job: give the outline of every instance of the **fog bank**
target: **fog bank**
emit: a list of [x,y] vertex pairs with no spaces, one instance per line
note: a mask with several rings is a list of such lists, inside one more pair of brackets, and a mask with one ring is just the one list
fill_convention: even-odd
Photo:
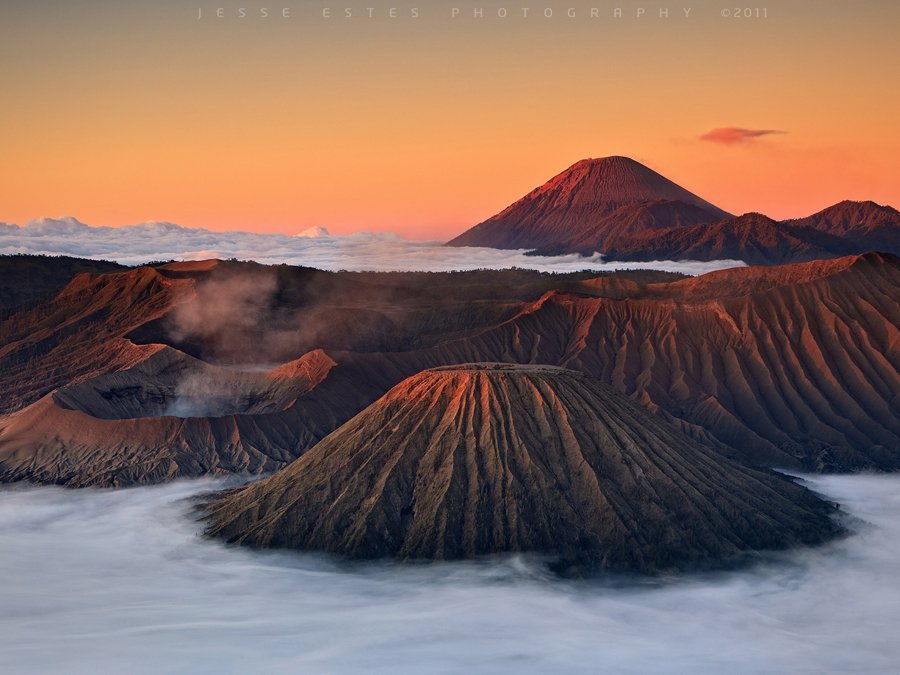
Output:
[[741,261],[723,260],[706,262],[688,261],[661,261],[641,263],[606,263],[600,255],[585,257],[575,254],[556,256],[526,256],[524,250],[504,250],[476,247],[459,248],[443,246],[439,241],[406,240],[389,233],[361,233],[344,236],[329,235],[323,228],[312,228],[297,235],[233,231],[217,232],[162,222],[154,222],[116,228],[89,226],[73,218],[33,220],[22,227],[0,223],[0,254],[36,254],[65,255],[110,260],[130,265],[163,260],[194,260],[214,258],[252,260],[265,264],[293,264],[333,271],[448,271],[518,267],[560,273],[584,270],[655,269],[695,275],[715,270],[745,265]]
[[221,484],[206,480],[116,491],[6,488],[0,491],[0,649],[4,672],[461,672],[727,672],[896,672],[900,651],[895,632],[900,624],[900,476],[816,476],[811,484],[861,519],[855,535],[818,550],[793,553],[746,571],[684,580],[570,582],[552,578],[531,562],[514,558],[485,563],[409,566],[385,564],[342,565],[313,555],[236,550],[202,539],[185,498]]

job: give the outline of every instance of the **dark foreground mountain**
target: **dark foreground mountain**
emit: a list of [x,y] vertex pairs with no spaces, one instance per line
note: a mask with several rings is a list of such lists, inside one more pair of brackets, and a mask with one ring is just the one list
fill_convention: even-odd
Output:
[[563,564],[648,572],[721,564],[748,552],[820,543],[839,532],[829,517],[832,507],[800,487],[779,476],[742,467],[719,456],[619,394],[580,373],[554,367],[471,364],[422,372],[402,382],[287,468],[209,504],[210,533],[240,544],[328,551],[356,558],[457,559],[504,552],[538,552],[560,558]]
[[807,218],[778,222],[756,212],[734,217],[684,189],[636,161],[620,156],[580,161],[496,215],[451,240],[447,245],[529,249],[538,254],[553,255],[572,253],[587,255],[601,253],[609,259],[626,261],[734,259],[757,265],[771,265],[831,258],[880,250],[900,255],[900,215],[895,209],[870,202],[844,201]]
[[431,274],[356,274],[216,261],[140,268],[116,273],[79,276],[54,299],[16,312],[0,324],[0,481],[25,480],[72,485],[127,485],[209,474],[268,472],[286,465],[407,377],[432,367],[482,361],[560,365],[592,376],[717,452],[745,463],[810,471],[893,470],[900,468],[900,351],[900,259],[892,255],[869,254],[786,266],[738,268],[687,279],[659,272],[549,275],[520,271]]

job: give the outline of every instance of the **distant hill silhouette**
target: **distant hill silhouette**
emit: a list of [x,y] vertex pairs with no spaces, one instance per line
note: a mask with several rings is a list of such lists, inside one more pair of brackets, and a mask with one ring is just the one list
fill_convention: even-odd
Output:
[[637,162],[622,156],[581,160],[496,215],[447,242],[451,246],[481,246],[509,249],[527,249],[542,255],[603,253],[607,258],[626,261],[739,259],[750,264],[779,264],[831,258],[877,250],[900,255],[900,214],[894,208],[873,203],[844,201],[809,217],[779,222],[754,212],[734,217]]
[[630,158],[614,156],[579,161],[501,212],[448,242],[452,246],[484,246],[498,248],[558,249],[562,250],[593,251],[603,247],[609,239],[636,232],[668,227],[676,224],[689,225],[720,220],[731,215]]

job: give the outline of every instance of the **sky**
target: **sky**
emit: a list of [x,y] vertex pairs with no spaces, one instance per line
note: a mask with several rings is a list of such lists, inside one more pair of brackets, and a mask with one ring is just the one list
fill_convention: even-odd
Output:
[[446,239],[483,220],[582,157],[629,155],[730,212],[760,211],[779,219],[806,215],[843,199],[867,199],[900,207],[900,144],[895,115],[900,105],[900,52],[895,45],[900,3],[878,0],[863,3],[829,0],[770,0],[764,17],[724,17],[725,3],[705,0],[663,3],[591,0],[564,2],[367,0],[118,1],[6,0],[0,6],[0,149],[0,221],[23,224],[35,218],[72,216],[100,227],[168,220],[188,227],[292,234],[317,226],[339,235],[365,231],[390,231],[407,238]]

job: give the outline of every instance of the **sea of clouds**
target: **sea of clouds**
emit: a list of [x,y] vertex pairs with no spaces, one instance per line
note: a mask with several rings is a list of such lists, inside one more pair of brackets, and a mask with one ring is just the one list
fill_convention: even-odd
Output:
[[330,235],[324,228],[314,227],[295,235],[233,231],[220,232],[186,227],[166,222],[153,222],[121,227],[92,227],[70,217],[59,219],[46,218],[32,221],[23,226],[0,223],[0,254],[34,254],[63,255],[110,260],[129,265],[162,260],[197,260],[210,258],[252,260],[262,263],[302,265],[327,270],[374,271],[445,271],[518,267],[553,272],[623,269],[657,269],[694,275],[745,264],[739,261],[725,260],[708,262],[688,261],[659,261],[643,263],[608,263],[599,255],[584,257],[576,254],[556,256],[525,256],[525,250],[505,250],[477,247],[444,247],[440,241],[407,240],[389,233],[360,233],[343,236]]
[[856,518],[854,535],[822,548],[785,554],[745,571],[682,579],[566,581],[549,576],[536,563],[517,557],[478,563],[429,565],[343,564],[309,554],[260,552],[230,547],[202,538],[188,498],[222,484],[211,480],[177,482],[163,486],[116,490],[5,487],[0,494],[0,659],[9,673],[351,672],[428,673],[454,672],[779,673],[890,673],[900,664],[900,586],[897,582],[897,561],[900,557],[900,476],[847,475],[807,478],[814,488],[835,499]]

